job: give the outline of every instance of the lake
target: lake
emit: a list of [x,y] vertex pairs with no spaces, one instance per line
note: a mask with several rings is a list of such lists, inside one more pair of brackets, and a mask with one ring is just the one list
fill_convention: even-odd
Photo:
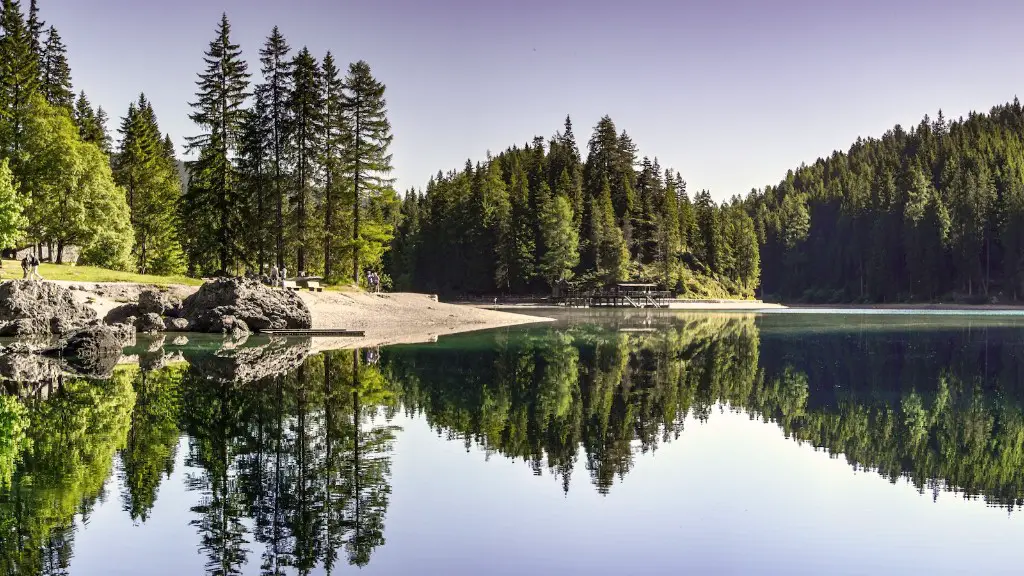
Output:
[[1024,535],[1024,317],[962,314],[717,314],[583,311],[559,314],[556,323],[442,337],[437,343],[315,353],[309,340],[252,340],[222,350],[220,340],[144,341],[128,352],[140,362],[119,368],[109,381],[8,382],[0,403],[0,572],[7,574],[446,574],[1020,574],[1018,547]]

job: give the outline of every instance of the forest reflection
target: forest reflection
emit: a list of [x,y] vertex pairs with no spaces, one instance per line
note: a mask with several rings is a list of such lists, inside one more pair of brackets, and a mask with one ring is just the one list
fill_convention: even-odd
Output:
[[[436,432],[473,450],[525,461],[537,475],[554,474],[568,492],[573,470],[585,470],[594,488],[605,495],[626,478],[638,455],[683,438],[684,426],[712,418],[718,409],[736,410],[779,426],[788,437],[846,459],[854,468],[874,470],[894,483],[904,478],[923,492],[949,490],[1012,510],[1021,506],[1024,489],[1024,376],[1017,360],[1024,350],[1020,329],[1012,326],[868,327],[852,322],[796,329],[782,320],[748,315],[619,315],[568,319],[551,326],[455,336],[433,344],[310,355],[309,342],[247,346],[228,352],[184,354],[185,363],[148,362],[119,368],[109,381],[67,379],[26,396],[24,383],[8,383],[9,394],[0,396],[0,571],[7,574],[66,573],[72,558],[76,519],[88,518],[98,503],[116,497],[135,524],[148,522],[162,484],[170,479],[182,446],[187,489],[196,496],[190,517],[210,574],[299,573],[346,564],[364,566],[384,542],[397,414],[424,419]],[[122,493],[104,493],[112,485]]]

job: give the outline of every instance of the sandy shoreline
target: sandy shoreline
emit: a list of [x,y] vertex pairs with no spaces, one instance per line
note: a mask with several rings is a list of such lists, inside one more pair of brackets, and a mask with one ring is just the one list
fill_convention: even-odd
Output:
[[[299,295],[310,309],[314,328],[341,328],[365,332],[362,338],[314,338],[314,348],[319,351],[344,348],[381,346],[390,344],[428,342],[448,334],[552,321],[546,317],[437,302],[428,295],[411,293],[319,292],[299,291]],[[114,308],[124,303],[137,300],[139,292],[151,286],[127,283],[93,283],[62,281],[50,281],[71,288],[76,300],[94,309],[101,318]],[[197,286],[175,286],[165,287],[182,299],[196,291]]]

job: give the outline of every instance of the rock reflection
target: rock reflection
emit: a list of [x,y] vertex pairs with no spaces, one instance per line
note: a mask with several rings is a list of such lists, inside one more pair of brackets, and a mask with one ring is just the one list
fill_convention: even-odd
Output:
[[[853,467],[875,470],[892,481],[906,479],[923,491],[951,490],[1010,510],[1021,506],[1024,493],[1024,376],[1016,361],[1024,347],[1018,328],[837,330],[807,333],[775,329],[751,315],[617,315],[606,321],[570,319],[557,325],[443,338],[439,343],[312,355],[310,340],[253,339],[226,349],[219,340],[197,338],[184,348],[158,340],[141,340],[134,352],[140,363],[118,366],[111,378],[97,381],[73,377],[58,368],[25,367],[5,356],[8,373],[39,377],[30,385],[12,379],[0,399],[0,573],[63,573],[72,564],[76,517],[86,518],[104,495],[105,482],[115,470],[123,512],[137,524],[149,523],[163,483],[183,476],[196,502],[188,529],[198,534],[209,574],[307,572],[367,565],[385,541],[393,448],[398,429],[390,423],[401,410],[469,449],[526,462],[538,474],[553,474],[568,492],[573,472],[587,474],[595,490],[608,495],[627,478],[638,456],[684,437],[684,426],[712,418],[720,406],[777,424],[789,438],[846,458]],[[187,468],[174,477],[175,463],[183,459]]]

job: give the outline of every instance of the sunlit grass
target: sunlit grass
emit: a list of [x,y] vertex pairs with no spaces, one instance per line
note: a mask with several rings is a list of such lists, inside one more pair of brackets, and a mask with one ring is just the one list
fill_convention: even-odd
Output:
[[[45,280],[61,280],[85,282],[127,282],[143,284],[166,285],[176,284],[197,286],[202,284],[201,280],[178,275],[170,276],[145,275],[128,272],[118,271],[89,266],[65,265],[42,263],[39,267],[39,272]],[[19,279],[23,277],[20,261],[8,260],[3,260],[3,267],[0,273],[0,279]]]

